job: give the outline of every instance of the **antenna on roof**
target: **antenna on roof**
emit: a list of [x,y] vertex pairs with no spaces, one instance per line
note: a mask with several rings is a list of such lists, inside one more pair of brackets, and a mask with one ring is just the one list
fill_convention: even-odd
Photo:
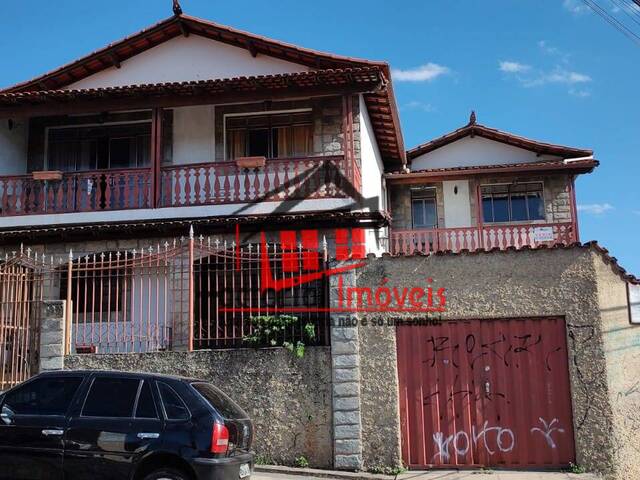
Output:
[[183,11],[180,5],[179,0],[173,0],[173,11],[176,16],[180,15],[184,12]]
[[475,125],[477,121],[475,110],[474,112],[472,109],[469,120],[469,125]]

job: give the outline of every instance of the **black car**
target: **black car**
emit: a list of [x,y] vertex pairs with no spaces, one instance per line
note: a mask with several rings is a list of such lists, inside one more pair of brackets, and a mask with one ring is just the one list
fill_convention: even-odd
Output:
[[67,371],[43,373],[0,395],[0,479],[25,480],[178,480],[248,479],[253,467],[253,455],[250,450],[253,433],[252,424],[245,412],[216,387],[205,381],[151,374],[102,371]]

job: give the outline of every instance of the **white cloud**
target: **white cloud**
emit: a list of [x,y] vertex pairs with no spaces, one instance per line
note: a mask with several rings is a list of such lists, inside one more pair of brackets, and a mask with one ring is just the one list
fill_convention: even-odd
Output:
[[608,203],[604,203],[600,204],[596,203],[594,204],[586,204],[578,205],[577,209],[581,212],[588,213],[586,214],[600,215],[608,211],[614,210],[614,207]]
[[436,111],[436,109],[432,104],[414,100],[409,102],[402,106],[407,109],[418,110],[420,110],[426,112],[432,112]]
[[583,98],[590,97],[591,95],[591,91],[587,89],[580,89],[570,88],[568,92],[571,95],[576,97]]
[[589,12],[590,8],[580,0],[563,0],[563,7],[570,12],[574,14],[583,14]]
[[431,81],[443,75],[450,73],[450,68],[431,62],[414,68],[405,70],[399,69],[392,69],[392,78],[397,81],[420,82],[427,81]]
[[499,67],[500,71],[508,73],[518,73],[525,72],[531,69],[530,65],[526,65],[518,62],[508,61],[499,61]]

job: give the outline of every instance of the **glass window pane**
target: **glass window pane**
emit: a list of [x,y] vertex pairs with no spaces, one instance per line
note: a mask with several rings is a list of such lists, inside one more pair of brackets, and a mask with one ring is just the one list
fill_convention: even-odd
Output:
[[437,220],[436,205],[435,200],[424,200],[425,222],[425,226],[429,228],[434,228],[437,224]]
[[64,415],[67,411],[75,393],[82,382],[82,377],[54,377],[52,378],[44,378],[36,380],[22,387],[7,395],[6,399],[3,405],[11,409],[15,414],[22,415]]
[[492,203],[492,199],[489,195],[482,198],[483,218],[483,222],[494,222],[493,210]]
[[527,197],[529,216],[529,220],[545,220],[544,204],[543,199],[541,193],[529,193]]
[[158,418],[156,407],[153,398],[149,381],[144,381],[139,397],[135,416],[138,418],[149,418],[153,419]]
[[109,168],[128,168],[136,166],[136,144],[135,137],[123,137],[121,138],[111,138],[109,144]]
[[422,200],[412,200],[412,211],[413,227],[422,227],[425,223],[424,204]]
[[230,419],[245,419],[249,416],[234,402],[225,394],[214,386],[207,383],[194,383],[193,386],[207,401],[214,408],[225,418]]
[[166,415],[168,420],[185,420],[189,418],[189,414],[188,410],[176,392],[167,384],[159,382],[158,385],[162,401]]
[[524,221],[528,220],[527,207],[526,202],[526,198],[524,194],[511,194],[511,221]]
[[493,198],[493,204],[494,222],[509,222],[509,216],[508,195],[495,195]]
[[91,387],[82,412],[82,416],[120,418],[127,418],[132,417],[135,401],[137,394],[140,381],[136,379],[114,378],[108,378],[100,377],[95,379]]
[[256,130],[248,130],[248,156],[262,156],[269,157],[269,129],[258,129]]

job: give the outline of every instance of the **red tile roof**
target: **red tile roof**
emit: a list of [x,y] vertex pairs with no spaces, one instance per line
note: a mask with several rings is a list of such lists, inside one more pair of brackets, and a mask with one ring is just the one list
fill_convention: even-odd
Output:
[[13,86],[0,91],[0,93],[19,93],[41,91],[56,91],[96,73],[113,66],[119,66],[121,62],[177,36],[194,34],[246,49],[253,55],[263,54],[307,66],[316,70],[376,67],[382,71],[386,80],[385,88],[373,93],[368,93],[364,95],[380,150],[383,156],[394,162],[405,163],[405,154],[398,113],[392,86],[389,66],[386,62],[373,61],[331,54],[297,46],[187,15],[179,14],[166,19],[150,27],[109,45],[75,61],[30,80]]
[[596,159],[569,160],[571,161],[560,160],[556,160],[527,163],[487,165],[425,169],[411,171],[405,170],[386,173],[385,178],[389,179],[461,176],[474,174],[529,173],[529,172],[538,173],[554,171],[565,171],[571,173],[589,173],[600,164]]
[[417,146],[407,151],[407,157],[410,160],[468,136],[477,136],[492,140],[509,145],[535,152],[540,155],[544,154],[558,156],[564,158],[572,158],[589,157],[593,155],[593,150],[576,148],[542,142],[484,126],[474,122],[474,119],[472,115],[472,121],[465,126],[430,141]]

